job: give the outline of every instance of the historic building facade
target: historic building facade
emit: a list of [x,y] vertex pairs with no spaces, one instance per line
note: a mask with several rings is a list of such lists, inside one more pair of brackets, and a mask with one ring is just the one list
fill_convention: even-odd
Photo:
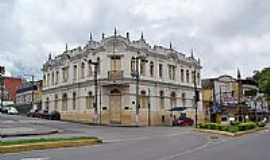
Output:
[[[106,37],[103,33],[101,41],[94,41],[90,33],[90,39],[84,47],[80,47],[69,50],[67,46],[65,51],[53,59],[50,55],[47,61],[43,66],[43,95],[42,97],[43,109],[60,111],[62,119],[107,124],[115,123],[128,124],[135,124],[136,120],[140,125],[155,125],[170,124],[174,113],[167,111],[175,107],[186,107],[185,113],[192,118],[194,117],[194,79],[200,91],[201,86],[200,79],[200,73],[201,67],[199,59],[195,59],[192,53],[190,57],[173,49],[171,43],[169,48],[158,46],[151,47],[145,40],[142,33],[140,40],[131,41],[128,32],[125,37],[117,34],[116,29],[112,36]],[[137,84],[133,74],[138,72],[140,76],[139,83],[139,91],[135,92]],[[198,105],[199,117],[201,117],[202,104],[199,101]],[[139,109],[136,113],[136,99],[139,103]],[[95,85],[95,65],[97,76],[97,85]]]

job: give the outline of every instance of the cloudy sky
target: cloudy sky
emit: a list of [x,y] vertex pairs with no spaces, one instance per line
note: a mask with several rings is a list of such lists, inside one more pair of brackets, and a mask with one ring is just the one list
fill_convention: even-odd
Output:
[[270,17],[270,3],[266,0],[171,0],[131,0],[127,1],[119,0],[78,0],[74,1],[66,0],[0,0],[0,65],[6,66],[7,73],[13,75],[22,75],[26,73],[32,73],[39,76],[41,75],[41,66],[47,58],[49,52],[55,55],[63,51],[67,42],[70,47],[76,47],[80,45],[85,45],[88,39],[89,32],[93,32],[95,39],[100,40],[102,31],[107,35],[113,34],[113,28],[116,26],[119,33],[130,32],[131,39],[138,39],[142,31],[145,38],[152,46],[154,44],[168,46],[171,40],[175,49],[189,55],[191,48],[195,48],[195,56],[200,57],[203,67],[203,77],[213,77],[222,74],[229,74],[235,76],[237,68],[239,68],[243,76],[251,76],[253,71],[269,66],[270,58],[270,31],[269,27]]

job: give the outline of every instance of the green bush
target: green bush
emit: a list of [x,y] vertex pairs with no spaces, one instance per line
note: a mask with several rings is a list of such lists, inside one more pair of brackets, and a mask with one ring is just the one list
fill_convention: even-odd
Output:
[[201,128],[206,129],[207,127],[207,125],[202,123],[200,123],[198,124],[199,128]]
[[216,130],[229,132],[234,133],[240,131],[244,131],[256,128],[257,126],[262,127],[266,126],[265,125],[265,124],[261,122],[256,124],[257,123],[251,122],[247,122],[243,123],[235,123],[231,125],[223,125],[215,123],[211,123],[199,124],[199,128],[205,129]]
[[227,128],[228,132],[235,133],[239,131],[239,128],[236,126],[231,126],[227,127],[228,129]]
[[256,123],[252,122],[247,122],[245,123],[240,123],[238,126],[239,131],[243,131],[253,129],[257,127]]

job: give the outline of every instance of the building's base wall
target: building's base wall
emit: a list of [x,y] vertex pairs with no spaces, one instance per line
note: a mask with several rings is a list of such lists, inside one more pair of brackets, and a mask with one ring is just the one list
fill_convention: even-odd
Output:
[[[167,111],[152,111],[150,114],[151,118],[149,122],[148,115],[149,114],[147,110],[141,110],[138,119],[138,125],[143,126],[150,126],[148,125],[155,126],[168,126],[172,125],[172,121],[174,116],[174,114],[176,118],[180,116],[180,113],[173,113],[173,115],[171,115],[171,113]],[[97,115],[97,119],[95,119],[95,117],[94,112],[86,111],[82,112],[61,112],[61,119],[64,120],[77,122],[88,123],[100,123],[100,114]],[[124,125],[136,125],[136,116],[135,112],[131,111],[123,111],[120,116],[120,120],[119,124]],[[101,115],[101,124],[107,125],[112,124],[115,122],[111,122],[110,115],[109,111],[103,111]],[[204,118],[204,114],[202,112],[198,112],[198,123],[203,122]],[[189,117],[193,119],[195,119],[195,115],[194,111],[189,111],[185,113],[187,113],[187,117]]]

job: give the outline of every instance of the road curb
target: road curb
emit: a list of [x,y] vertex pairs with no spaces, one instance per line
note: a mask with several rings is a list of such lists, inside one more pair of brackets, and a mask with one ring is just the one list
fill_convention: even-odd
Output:
[[99,139],[84,139],[82,140],[68,140],[51,142],[47,142],[29,143],[25,144],[13,145],[0,146],[0,154],[11,153],[21,152],[25,151],[38,150],[49,149],[58,148],[71,147],[75,147],[93,145],[98,144],[103,142]]
[[48,131],[31,132],[19,133],[9,134],[0,134],[1,139],[2,138],[13,137],[19,137],[30,136],[34,136],[47,135],[60,133],[60,131],[58,130],[50,130]]
[[251,130],[245,131],[234,133],[232,133],[224,131],[213,130],[203,129],[193,129],[194,131],[199,132],[213,134],[217,134],[226,136],[235,137],[244,135],[253,133],[263,130],[267,129],[267,127],[262,127],[260,128],[256,128]]

